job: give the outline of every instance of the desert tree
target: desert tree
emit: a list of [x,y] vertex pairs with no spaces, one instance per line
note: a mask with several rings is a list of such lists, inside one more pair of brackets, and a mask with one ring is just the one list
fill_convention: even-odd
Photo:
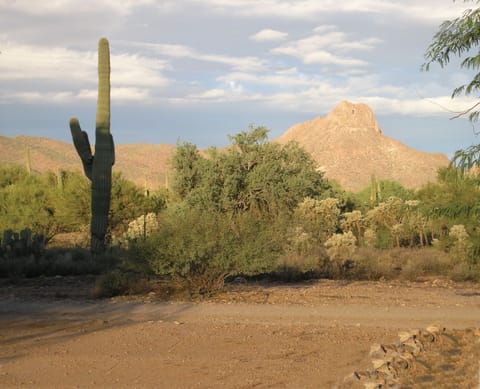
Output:
[[[457,86],[452,93],[452,99],[461,95],[477,95],[480,90],[480,52],[478,48],[480,41],[480,7],[474,6],[479,4],[480,0],[464,0],[465,3],[473,3],[471,8],[466,9],[462,15],[452,20],[447,20],[442,23],[433,38],[432,42],[425,53],[425,62],[422,66],[422,69],[428,71],[432,64],[439,64],[442,68],[448,65],[453,58],[460,58],[460,68],[469,71],[473,71],[474,75],[467,83]],[[480,145],[478,144],[456,152],[452,160],[452,163],[463,170],[469,170],[474,166],[480,165]],[[462,117],[466,116],[473,123],[479,120],[480,114],[480,100],[466,109],[456,114],[454,118]]]

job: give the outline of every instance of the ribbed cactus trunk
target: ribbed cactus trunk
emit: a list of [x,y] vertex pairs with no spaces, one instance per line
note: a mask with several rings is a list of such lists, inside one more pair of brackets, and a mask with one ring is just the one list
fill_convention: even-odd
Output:
[[105,239],[107,231],[110,203],[112,176],[112,167],[115,159],[113,138],[110,132],[110,67],[109,44],[107,39],[103,38],[99,40],[98,63],[98,74],[99,78],[96,123],[95,155],[92,154],[87,132],[81,130],[78,119],[74,118],[70,119],[70,127],[74,144],[82,162],[86,176],[91,180],[91,209],[92,213],[91,222],[91,249],[94,254],[102,254],[105,250]]

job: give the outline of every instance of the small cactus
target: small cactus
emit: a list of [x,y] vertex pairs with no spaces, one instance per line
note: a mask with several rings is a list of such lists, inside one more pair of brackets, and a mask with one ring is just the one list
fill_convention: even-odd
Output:
[[93,156],[87,132],[81,130],[78,119],[73,117],[70,121],[70,128],[75,147],[81,159],[85,173],[92,183],[91,206],[92,215],[91,222],[91,251],[96,254],[102,254],[105,250],[105,237],[107,231],[112,179],[112,166],[115,162],[113,137],[110,132],[110,66],[109,43],[105,37],[99,40],[98,63],[98,75],[99,79],[96,121],[96,131],[95,154]]
[[22,230],[18,233],[10,229],[4,231],[3,234],[0,247],[0,256],[6,258],[22,257],[31,255],[32,254],[37,258],[41,257],[45,251],[45,238],[43,234],[33,234],[29,228]]
[[14,239],[13,238],[13,231],[10,229],[6,229],[8,230],[3,231],[3,234],[1,244],[1,248],[2,256],[6,257],[12,252]]
[[25,255],[31,251],[32,245],[32,234],[31,230],[27,228],[28,229],[21,230],[20,233],[20,239],[22,251],[23,255]]

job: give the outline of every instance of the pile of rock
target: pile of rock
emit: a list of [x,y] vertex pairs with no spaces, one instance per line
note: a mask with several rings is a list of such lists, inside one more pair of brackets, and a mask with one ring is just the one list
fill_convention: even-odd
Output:
[[480,348],[480,329],[448,330],[439,326],[430,326],[423,330],[414,330],[400,333],[398,343],[388,345],[376,344],[371,347],[370,355],[372,359],[373,369],[362,371],[357,371],[346,377],[341,387],[346,388],[384,389],[389,388],[405,389],[412,388],[438,388],[475,388],[480,387],[479,372]]

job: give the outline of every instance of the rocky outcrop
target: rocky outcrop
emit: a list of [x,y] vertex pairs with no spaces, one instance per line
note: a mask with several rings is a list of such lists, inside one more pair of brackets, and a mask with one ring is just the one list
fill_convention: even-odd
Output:
[[346,189],[358,191],[370,184],[372,174],[378,179],[388,179],[397,181],[407,188],[417,188],[428,182],[434,182],[436,178],[438,169],[449,164],[449,160],[445,155],[424,152],[413,149],[383,134],[371,109],[366,104],[354,104],[343,100],[325,117],[320,117],[292,127],[276,141],[282,143],[290,141],[296,141],[312,154],[319,166],[325,173],[328,178],[336,180]]

